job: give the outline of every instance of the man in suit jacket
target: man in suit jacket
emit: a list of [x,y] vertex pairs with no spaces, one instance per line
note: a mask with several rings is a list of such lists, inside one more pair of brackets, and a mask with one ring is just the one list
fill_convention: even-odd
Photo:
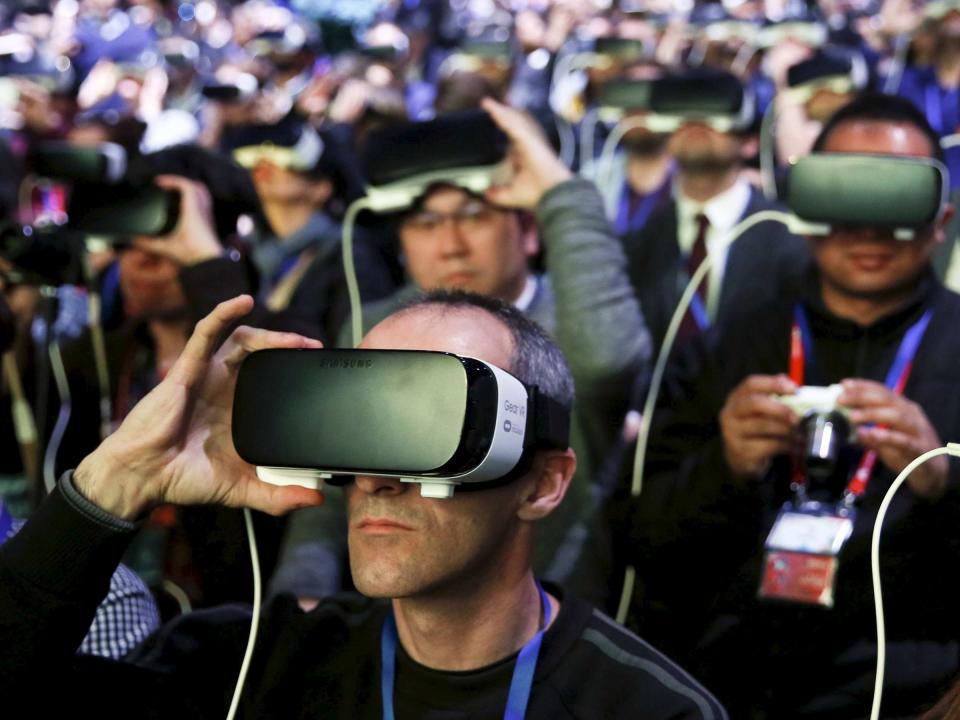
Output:
[[[741,130],[720,131],[704,120],[685,120],[669,139],[669,150],[677,163],[673,199],[651,217],[641,230],[624,238],[629,273],[655,346],[658,350],[678,300],[696,263],[698,244],[716,258],[695,304],[700,313],[695,324],[701,329],[721,322],[741,308],[757,305],[776,290],[784,271],[799,267],[808,255],[803,241],[778,223],[764,222],[750,229],[730,246],[724,247],[723,238],[741,220],[762,210],[777,209],[742,177],[743,160],[755,150],[755,140]],[[719,79],[729,83],[734,76]]]

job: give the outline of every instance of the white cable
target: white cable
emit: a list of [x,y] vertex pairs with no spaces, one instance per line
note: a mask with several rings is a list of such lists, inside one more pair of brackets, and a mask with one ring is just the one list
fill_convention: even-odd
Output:
[[369,208],[369,199],[364,197],[356,200],[348,207],[344,218],[342,238],[342,263],[348,291],[351,319],[351,338],[353,347],[358,346],[363,336],[362,305],[353,254],[353,234],[357,215],[363,210]]
[[260,566],[251,511],[247,508],[243,509],[246,530],[249,542],[253,576],[253,587],[254,591],[251,626],[245,654],[242,663],[234,693],[226,720],[233,720],[236,714],[245,681],[253,654],[259,623],[261,604],[261,583]]
[[886,655],[885,638],[885,628],[879,562],[879,548],[880,534],[885,516],[895,494],[915,469],[930,459],[946,454],[960,458],[960,443],[949,443],[944,447],[936,448],[921,455],[907,465],[894,481],[886,493],[880,506],[874,526],[871,545],[871,566],[877,630],[877,665],[874,692],[870,720],[878,720],[881,706]]
[[[66,373],[58,340],[54,337],[48,347],[48,351],[52,373],[56,384],[60,400],[60,406],[58,416],[48,445],[44,455],[43,473],[45,486],[48,493],[52,492],[56,484],[55,467],[56,458],[71,415],[71,396]],[[52,325],[47,332],[55,332]]]
[[177,604],[180,615],[186,614],[192,611],[192,604],[187,594],[179,585],[168,579],[163,579],[161,583],[162,590],[172,597]]
[[612,180],[614,155],[617,147],[627,132],[638,127],[644,127],[646,123],[644,117],[633,117],[620,120],[605,141],[597,165],[597,171],[595,175],[595,184],[600,188],[606,188]]
[[[642,413],[638,435],[631,488],[631,498],[641,495],[646,451],[652,423],[652,417],[669,356],[684,317],[697,289],[712,266],[718,251],[734,242],[745,232],[756,224],[767,221],[777,221],[790,226],[795,220],[794,216],[783,211],[766,210],[747,217],[735,226],[721,239],[718,247],[707,255],[694,272],[681,296],[664,337],[654,370]],[[628,566],[624,579],[624,585],[616,617],[618,622],[623,623],[632,597],[635,578],[635,568]]]
[[580,136],[580,175],[588,178],[595,160],[594,148],[598,121],[598,112],[596,108],[591,108],[586,113],[581,121]]
[[574,131],[571,125],[559,115],[555,115],[555,123],[557,130],[560,143],[560,156],[562,161],[568,168],[572,168],[575,159],[576,149],[576,139]]
[[894,52],[890,70],[891,70],[887,77],[882,90],[883,94],[893,95],[898,93],[902,79],[903,72],[905,68],[908,51],[910,46],[911,38],[908,33],[902,33],[897,35],[894,41]]
[[948,150],[960,145],[960,133],[954,133],[941,137],[940,144],[942,150]]
[[742,77],[746,74],[747,68],[750,62],[757,53],[759,51],[747,42],[739,50],[736,55],[730,66],[730,72],[738,77]]
[[109,374],[102,320],[102,303],[100,293],[91,290],[88,294],[88,327],[90,332],[99,389],[100,421],[100,431],[101,439],[105,439],[111,433],[112,409]]
[[759,160],[762,190],[766,199],[774,201],[778,199],[778,194],[776,180],[776,147],[775,130],[776,114],[775,110],[776,104],[776,97],[769,104],[762,118],[759,133],[760,143]]

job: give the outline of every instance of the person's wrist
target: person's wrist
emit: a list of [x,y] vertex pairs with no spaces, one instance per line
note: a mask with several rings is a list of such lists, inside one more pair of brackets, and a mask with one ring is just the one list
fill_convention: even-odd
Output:
[[107,512],[117,517],[132,521],[146,512],[153,503],[148,484],[144,478],[131,470],[131,466],[116,457],[102,446],[82,460],[73,473],[73,484],[77,491],[90,502]]
[[937,500],[944,494],[947,486],[949,465],[947,457],[936,457],[927,463],[925,467],[918,468],[911,475],[907,482],[914,494],[928,501]]
[[552,189],[574,177],[572,171],[558,159],[557,163],[545,168],[541,175],[541,185],[542,191],[540,195],[541,197]]

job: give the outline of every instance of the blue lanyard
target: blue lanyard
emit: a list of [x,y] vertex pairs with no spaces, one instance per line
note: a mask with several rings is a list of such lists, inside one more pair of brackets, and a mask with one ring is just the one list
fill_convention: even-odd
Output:
[[[539,594],[544,616],[541,628],[520,650],[515,666],[509,691],[506,709],[504,715],[505,720],[520,720],[524,717],[531,693],[535,669],[545,628],[549,624],[551,616],[551,608],[548,598],[539,581],[535,581]],[[396,666],[396,652],[398,637],[394,615],[391,611],[385,620],[381,636],[381,684],[383,720],[395,720],[393,702]]]
[[616,234],[623,235],[644,225],[660,198],[664,186],[656,188],[646,194],[632,215],[630,213],[630,198],[631,190],[628,183],[624,180],[615,225]]
[[[702,332],[707,330],[711,325],[709,314],[701,292],[702,285],[693,295],[687,311],[689,313],[696,325],[698,330]],[[687,273],[686,260],[681,254],[679,262],[680,266],[680,277],[683,278],[683,282],[689,282],[691,276]]]
[[[914,357],[932,316],[932,309],[927,309],[923,315],[905,332],[892,365],[888,371],[885,380],[886,387],[898,395],[902,395],[911,372]],[[805,372],[805,360],[812,358],[812,339],[805,311],[802,306],[796,305],[794,316],[794,338],[798,332],[803,339],[799,347],[792,337],[791,342],[791,378],[799,384],[803,384]],[[845,494],[847,503],[851,503],[864,494],[877,460],[876,451],[870,450],[864,453],[848,484]],[[795,466],[793,483],[802,487],[805,483],[805,479],[799,468]]]
[[710,321],[708,313],[702,297],[699,292],[693,294],[689,310],[698,328],[701,332],[707,330],[710,325]]
[[[922,316],[905,332],[892,365],[888,371],[885,380],[886,387],[891,390],[902,389],[905,380],[908,376],[917,350],[932,316],[932,308],[926,310]],[[796,325],[799,329],[803,342],[803,350],[806,363],[810,363],[813,357],[812,348],[812,335],[810,331],[809,324],[804,308],[799,304],[795,306],[794,317]]]
[[13,519],[7,508],[1,499],[0,501],[0,545],[2,545],[6,540],[13,526]]

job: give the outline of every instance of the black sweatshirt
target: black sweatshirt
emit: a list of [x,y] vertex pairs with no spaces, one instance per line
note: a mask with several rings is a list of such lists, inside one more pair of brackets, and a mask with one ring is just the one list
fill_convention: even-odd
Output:
[[[171,622],[121,663],[91,662],[73,654],[132,531],[131,525],[96,510],[75,492],[68,475],[21,532],[0,550],[0,696],[5,708],[24,706],[35,717],[87,709],[97,717],[225,717],[249,631],[251,612],[246,606],[225,606],[186,615]],[[242,717],[380,718],[380,634],[388,604],[349,594],[326,600],[309,614],[301,611],[291,596],[280,596],[263,611],[256,647],[241,704]],[[698,683],[661,654],[583,602],[550,588],[563,601],[559,615],[544,637],[527,714],[528,718],[727,718],[723,708]],[[439,672],[419,665],[398,649],[395,701],[397,717],[441,720],[502,718],[515,657],[469,672]]]
[[[643,493],[638,500],[613,505],[623,559],[635,564],[642,582],[629,624],[702,677],[736,717],[863,717],[868,716],[876,656],[876,636],[869,558],[870,540],[879,505],[896,474],[878,462],[857,514],[853,535],[841,552],[834,608],[829,609],[757,600],[766,538],[783,503],[790,499],[790,458],[777,458],[766,477],[755,481],[736,480],[725,463],[718,416],[728,394],[748,375],[787,373],[795,304],[803,303],[810,325],[814,356],[806,368],[806,385],[827,385],[851,377],[883,382],[907,329],[931,306],[934,312],[915,357],[904,395],[920,405],[943,442],[960,440],[960,331],[960,296],[941,288],[931,271],[924,274],[907,303],[866,328],[832,315],[822,303],[818,273],[810,266],[800,289],[731,322],[722,332],[694,344],[671,365],[654,419]],[[933,700],[958,669],[960,589],[956,569],[960,563],[960,494],[956,463],[952,461],[947,494],[934,502],[919,498],[905,485],[895,497],[886,520],[880,549],[888,638],[885,711],[913,712]],[[859,459],[859,449],[851,448],[834,489],[838,491]]]

